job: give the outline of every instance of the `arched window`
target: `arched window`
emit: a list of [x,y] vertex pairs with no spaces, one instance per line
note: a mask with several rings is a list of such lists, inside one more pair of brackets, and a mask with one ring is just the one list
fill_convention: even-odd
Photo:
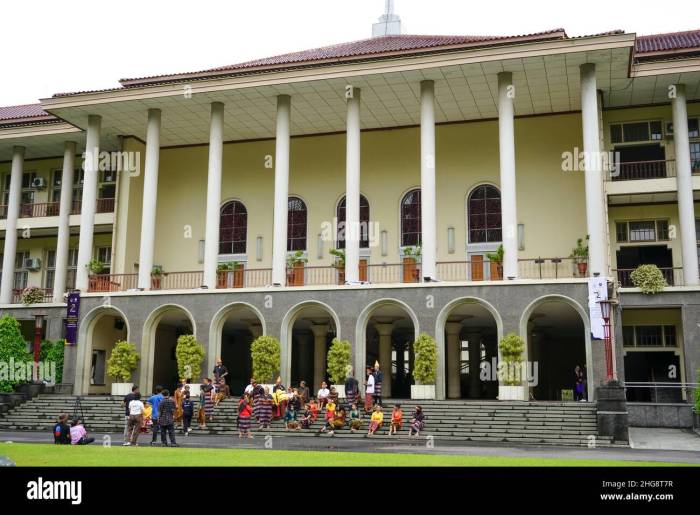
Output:
[[307,209],[305,203],[299,197],[289,197],[288,202],[287,242],[287,250],[291,251],[306,250],[307,242]]
[[474,189],[469,196],[468,203],[468,217],[469,243],[489,243],[502,241],[501,208],[501,197],[499,189],[494,186],[488,185],[481,185]]
[[219,254],[245,254],[247,241],[247,211],[242,202],[234,200],[225,203],[222,207],[220,213],[219,242]]
[[[364,195],[360,195],[360,212],[359,216],[360,224],[360,248],[369,248],[369,232],[370,210],[368,201]],[[339,203],[337,209],[338,234],[337,235],[337,248],[341,249],[345,249],[345,237],[341,236],[345,233],[344,228],[346,220],[346,197],[344,196]]]
[[421,189],[415,189],[408,192],[403,198],[401,202],[401,246],[413,246],[420,245],[421,241]]

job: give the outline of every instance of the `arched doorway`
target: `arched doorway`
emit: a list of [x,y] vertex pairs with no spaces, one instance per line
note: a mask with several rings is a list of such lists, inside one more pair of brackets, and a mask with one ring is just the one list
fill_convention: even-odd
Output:
[[175,305],[163,305],[150,314],[144,325],[143,337],[142,370],[142,377],[148,378],[145,382],[142,392],[152,390],[158,385],[172,390],[179,381],[175,351],[178,339],[181,335],[192,334],[196,336],[194,320],[188,310],[181,306]]
[[85,328],[80,341],[85,342],[83,346],[83,354],[79,356],[78,363],[79,370],[76,371],[76,393],[81,395],[90,394],[111,394],[112,379],[107,374],[107,362],[117,341],[128,341],[129,335],[128,323],[124,314],[115,308],[111,307],[99,307],[89,313],[81,325]]
[[312,392],[316,392],[319,388],[322,381],[328,381],[327,372],[327,352],[333,339],[339,336],[339,324],[337,316],[330,307],[318,302],[309,302],[293,307],[285,317],[286,323],[282,324],[289,329],[282,335],[286,335],[289,352],[288,357],[288,374],[289,384],[297,386],[303,379]]
[[527,358],[535,378],[535,384],[530,384],[530,394],[537,400],[572,400],[574,385],[574,370],[577,365],[583,368],[587,376],[587,399],[591,399],[590,394],[592,388],[590,342],[590,333],[585,312],[578,303],[566,297],[550,296],[534,302],[525,312],[521,321],[522,334],[526,336],[527,348]]
[[[221,309],[213,318],[210,333],[210,342],[216,342],[210,347],[209,358],[209,364],[211,369],[216,359],[221,358],[229,373],[226,379],[233,393],[242,393],[252,376],[252,366],[251,345],[256,337],[266,334],[262,314],[252,305],[237,302]],[[207,374],[211,375],[213,371],[208,369]]]
[[[410,398],[411,386],[414,382],[412,374],[414,359],[412,345],[417,336],[417,320],[414,313],[405,305],[397,301],[387,300],[375,304],[368,313],[365,329],[365,362],[363,366],[373,366],[377,361],[384,375],[382,387],[382,397],[387,398]],[[362,378],[364,370],[357,370],[358,379]]]
[[498,381],[494,372],[497,366],[498,354],[499,322],[490,307],[476,299],[462,299],[451,304],[441,315],[444,323],[442,327],[445,351],[442,357],[446,374],[446,398],[495,399],[498,394]]

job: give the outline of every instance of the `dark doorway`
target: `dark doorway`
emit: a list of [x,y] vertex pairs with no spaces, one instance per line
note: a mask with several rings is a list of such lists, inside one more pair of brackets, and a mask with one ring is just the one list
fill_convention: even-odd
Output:
[[[672,382],[669,378],[669,370],[674,369],[680,371],[680,358],[673,352],[645,352],[628,352],[624,359],[625,373],[625,381],[630,382],[651,382],[655,383]],[[676,388],[627,388],[627,400],[631,402],[682,402],[681,390]]]
[[667,177],[665,150],[660,144],[647,144],[630,146],[615,147],[615,152],[619,153],[619,173],[612,176],[612,180],[629,180],[642,179],[663,178]]
[[660,268],[666,279],[669,285],[673,285],[674,280],[673,275],[673,263],[672,250],[663,245],[652,245],[650,246],[623,247],[616,252],[617,260],[617,266],[620,271],[619,276],[619,281],[622,287],[629,287],[633,286],[630,278],[630,272],[639,266],[645,264],[653,264]]

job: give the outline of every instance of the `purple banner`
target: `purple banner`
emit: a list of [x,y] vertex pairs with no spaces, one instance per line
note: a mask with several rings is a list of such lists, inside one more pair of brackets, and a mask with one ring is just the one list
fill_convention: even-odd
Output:
[[68,294],[67,301],[66,333],[65,344],[68,345],[76,345],[77,343],[79,310],[80,306],[80,292],[72,292]]

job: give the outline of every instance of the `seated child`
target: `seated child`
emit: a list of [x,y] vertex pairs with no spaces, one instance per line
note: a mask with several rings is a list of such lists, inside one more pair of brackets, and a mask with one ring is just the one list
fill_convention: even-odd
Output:
[[396,404],[392,412],[390,429],[389,434],[394,436],[401,429],[402,425],[403,413],[401,409],[401,404]]
[[383,413],[380,405],[376,404],[373,411],[370,422],[367,436],[373,436],[376,432],[381,426],[383,422]]
[[305,409],[305,410],[299,421],[300,423],[300,427],[303,429],[309,429],[311,425],[313,416],[312,415],[309,404],[306,404]]
[[152,424],[152,412],[153,408],[150,402],[144,400],[144,410],[142,414],[142,425],[139,432],[146,433],[151,430]]
[[329,400],[326,404],[325,424],[321,431],[322,432],[326,432],[327,429],[331,427],[335,416],[336,404]]
[[288,404],[285,413],[284,417],[285,427],[287,430],[292,429],[299,430],[299,424],[297,420],[297,413],[295,409],[293,404]]
[[358,409],[356,404],[354,402],[351,406],[350,417],[350,432],[353,433],[361,428],[361,413]]
[[334,417],[330,423],[330,430],[329,435],[334,437],[334,433],[336,429],[341,429],[345,426],[346,420],[346,412],[344,408],[340,408],[340,410],[336,413],[335,413]]
[[309,410],[311,413],[312,419],[313,424],[317,421],[318,413],[318,404],[317,404],[315,399],[312,399],[309,404]]

